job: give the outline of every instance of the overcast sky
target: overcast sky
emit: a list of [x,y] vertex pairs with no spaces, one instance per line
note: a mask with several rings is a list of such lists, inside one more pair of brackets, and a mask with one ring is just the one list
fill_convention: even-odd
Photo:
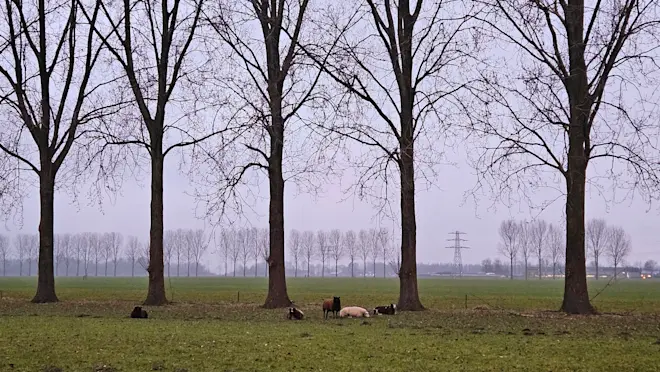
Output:
[[[539,217],[556,224],[560,223],[565,206],[561,193],[565,186],[557,183],[555,190],[547,189],[533,193],[533,201],[539,204],[549,199],[556,201],[538,216],[524,205],[515,205],[510,209],[500,203],[492,210],[488,194],[477,206],[470,198],[463,204],[465,192],[471,189],[475,182],[474,170],[467,165],[465,151],[475,151],[468,142],[455,150],[448,150],[447,160],[457,165],[441,167],[434,186],[426,189],[423,181],[417,181],[417,236],[418,262],[452,262],[454,251],[445,247],[452,244],[450,232],[458,229],[466,233],[463,237],[470,249],[463,251],[464,263],[478,263],[485,257],[497,257],[498,225],[505,218],[528,219]],[[146,242],[148,237],[150,196],[148,183],[149,175],[144,173],[141,186],[132,179],[127,179],[114,204],[108,198],[104,202],[102,214],[94,202],[89,206],[81,199],[79,207],[71,204],[70,196],[61,192],[56,194],[55,233],[101,232],[116,231],[128,235],[137,235]],[[288,233],[293,227],[300,230],[337,229],[343,230],[378,227],[377,214],[371,203],[354,198],[341,202],[346,196],[338,183],[324,185],[323,191],[317,199],[307,195],[296,195],[295,184],[287,184],[285,200],[285,227]],[[657,205],[647,212],[648,207],[638,199],[607,205],[603,198],[588,188],[586,217],[604,217],[609,224],[620,225],[632,236],[632,252],[627,261],[632,262],[653,259],[660,261],[660,235],[657,228],[660,224]],[[187,177],[178,172],[178,155],[170,156],[166,159],[164,196],[165,229],[188,228],[210,228],[207,221],[197,218],[203,214],[203,210],[195,210],[196,201],[185,193],[192,194],[192,186]],[[38,224],[38,190],[34,188],[32,196],[24,202],[24,225],[22,229],[11,222],[0,230],[12,235],[18,232],[36,233]],[[254,206],[255,214],[245,209],[244,220],[253,226],[267,227],[268,186],[265,177],[258,193],[263,197]],[[383,220],[379,225],[399,229],[399,224],[393,225],[393,220]],[[598,171],[598,164],[590,164],[588,172],[591,176]],[[398,213],[399,199],[391,199],[393,210]],[[424,153],[418,149],[416,155],[418,161],[424,161]],[[612,189],[605,181],[599,181],[603,189]],[[349,181],[353,175],[349,172],[343,176]]]

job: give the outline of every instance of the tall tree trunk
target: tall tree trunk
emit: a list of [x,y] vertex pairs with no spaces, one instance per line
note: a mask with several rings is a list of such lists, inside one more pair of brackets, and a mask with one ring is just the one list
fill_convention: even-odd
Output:
[[366,278],[366,260],[364,260],[363,263],[363,277]]
[[298,260],[295,260],[295,270],[294,277],[296,277],[297,279],[298,265]]
[[308,257],[307,264],[307,277],[311,276],[310,275],[310,260]]
[[351,276],[353,279],[354,275],[354,260],[352,256],[351,258]]
[[556,262],[553,262],[553,279],[556,279]]
[[134,277],[135,264],[135,260],[133,260],[132,263],[131,272],[131,276]]
[[400,145],[401,158],[400,162],[401,194],[401,217],[402,229],[401,252],[401,267],[399,272],[400,284],[400,292],[398,304],[398,309],[414,311],[425,310],[419,298],[418,290],[416,256],[416,224],[413,146],[412,117],[412,99],[405,92],[401,92],[403,104],[401,123],[402,129]]
[[[270,252],[267,260],[269,276],[268,285],[268,292],[263,308],[278,308],[290,306],[291,302],[287,292],[284,249],[285,245],[284,226],[284,182],[282,168],[284,137],[284,122],[281,109],[281,92],[276,82],[270,79],[269,90],[271,101],[271,107],[272,124],[269,129],[270,135],[270,155],[268,161],[268,168],[270,192],[269,214]],[[276,44],[267,42],[269,49],[276,48]],[[269,72],[274,67],[269,65]],[[277,51],[271,51],[274,55]]]
[[162,131],[152,130],[152,147],[151,152],[152,168],[151,191],[151,223],[150,230],[149,263],[148,270],[149,276],[148,293],[143,305],[159,306],[169,303],[166,298],[164,274],[163,233],[164,226],[163,219],[163,179],[164,157],[162,150]]
[[539,262],[538,260],[539,268],[538,266],[539,280],[543,279],[542,278],[542,260],[540,252],[539,253]]
[[335,263],[335,276],[338,277],[338,261],[336,258]]
[[566,10],[565,21],[567,25],[567,35],[569,50],[570,77],[566,83],[570,107],[568,165],[565,175],[567,186],[566,209],[566,252],[565,283],[564,296],[561,310],[567,313],[582,314],[592,314],[594,310],[590,303],[586,278],[585,231],[585,189],[588,155],[585,149],[588,145],[589,129],[588,125],[592,98],[590,98],[586,64],[584,56],[584,0],[576,0],[569,2]]
[[[55,171],[48,155],[42,154],[41,164],[40,185],[40,229],[39,233],[40,239],[38,265],[38,282],[36,294],[30,302],[37,303],[47,303],[59,301],[55,291],[54,268],[54,253],[53,249],[54,233],[54,187]],[[48,134],[47,132],[41,140],[46,145],[48,141]]]
[[[585,180],[586,162],[584,156],[584,150],[579,150],[572,149],[571,153],[579,153],[569,157],[569,172],[567,176],[567,188],[566,219],[567,225],[566,234],[565,282],[564,297],[561,310],[568,313],[581,314],[588,314],[594,312],[589,300],[586,277],[584,208],[585,202]],[[582,152],[582,159],[578,158]],[[579,163],[583,164],[580,168]]]
[[180,277],[180,258],[181,257],[177,256],[177,277]]

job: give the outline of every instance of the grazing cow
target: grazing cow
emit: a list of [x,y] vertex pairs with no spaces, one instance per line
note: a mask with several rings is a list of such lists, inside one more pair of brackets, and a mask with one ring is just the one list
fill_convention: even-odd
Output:
[[148,314],[147,311],[136,305],[130,315],[131,318],[142,318],[146,319],[148,318]]
[[339,313],[340,318],[349,317],[370,317],[369,313],[370,312],[365,309],[361,307],[353,306],[355,307],[346,307],[342,309]]
[[323,306],[324,318],[327,319],[327,315],[331,312],[333,312],[333,316],[336,318],[338,312],[340,311],[341,307],[340,301],[340,297],[333,297],[333,300],[327,299],[323,301]]
[[302,320],[304,316],[304,313],[300,310],[294,307],[290,307],[289,310],[288,314],[288,318],[289,320],[293,319],[298,320]]
[[396,312],[396,306],[395,304],[391,304],[387,306],[378,306],[373,310],[373,314],[376,315],[381,314],[390,315],[394,315]]

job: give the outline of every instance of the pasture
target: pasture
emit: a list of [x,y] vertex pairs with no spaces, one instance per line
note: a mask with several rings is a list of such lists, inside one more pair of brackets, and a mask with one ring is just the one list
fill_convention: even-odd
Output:
[[[428,311],[358,319],[323,319],[322,299],[340,295],[342,307],[355,305],[369,309],[398,300],[398,283],[397,279],[288,278],[289,296],[306,313],[303,321],[287,320],[287,309],[267,310],[259,308],[266,296],[266,278],[171,278],[167,282],[168,296],[174,303],[163,307],[144,307],[149,313],[149,319],[129,319],[130,311],[143,300],[146,293],[146,278],[89,278],[85,280],[78,278],[57,278],[59,304],[37,304],[29,303],[36,287],[36,278],[0,278],[0,371],[267,371],[491,371],[528,370],[551,371],[657,371],[660,367],[660,281],[623,280],[609,286],[593,302],[602,315],[590,317],[568,316],[556,312],[561,302],[563,280],[419,279],[421,299]],[[608,282],[590,281],[590,296],[594,296]]]

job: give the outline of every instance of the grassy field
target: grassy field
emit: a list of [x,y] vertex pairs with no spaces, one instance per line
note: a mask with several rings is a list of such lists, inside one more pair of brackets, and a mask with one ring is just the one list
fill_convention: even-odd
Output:
[[[59,303],[37,305],[29,302],[36,286],[36,278],[0,278],[0,371],[267,371],[505,371],[512,370],[569,371],[655,371],[660,369],[660,281],[622,281],[608,286],[593,302],[602,315],[590,317],[568,316],[556,312],[561,302],[563,281],[521,281],[470,279],[419,279],[421,298],[428,311],[364,319],[322,319],[321,298],[341,296],[342,306],[356,305],[368,308],[397,301],[399,283],[394,279],[288,279],[289,295],[306,314],[304,321],[287,321],[285,309],[267,310],[259,308],[265,297],[267,281],[263,278],[172,278],[167,287],[172,304],[164,307],[148,307],[150,320],[128,319],[131,309],[146,296],[146,278],[57,278]],[[590,282],[590,295],[594,296],[607,282]]]

